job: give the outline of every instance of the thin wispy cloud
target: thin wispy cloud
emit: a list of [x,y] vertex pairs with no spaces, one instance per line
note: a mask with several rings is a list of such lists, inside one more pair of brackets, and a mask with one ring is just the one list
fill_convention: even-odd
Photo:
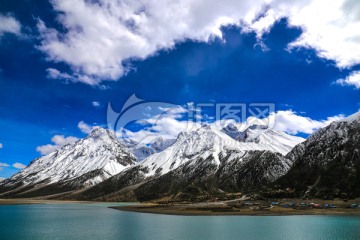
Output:
[[21,163],[16,162],[16,164],[15,162],[12,166],[17,169],[23,169],[27,166]]
[[17,35],[21,35],[21,25],[19,21],[9,14],[7,15],[0,14],[0,39],[5,33],[9,33]]
[[93,101],[92,104],[92,106],[96,108],[100,108],[101,107],[101,103],[97,101]]

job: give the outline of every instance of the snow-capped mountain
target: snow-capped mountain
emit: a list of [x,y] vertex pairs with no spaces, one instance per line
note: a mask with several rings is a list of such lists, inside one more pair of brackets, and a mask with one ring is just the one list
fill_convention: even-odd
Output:
[[[262,126],[254,125],[249,127],[235,137],[223,130],[219,130],[213,125],[204,125],[195,131],[191,132],[181,132],[175,140],[159,138],[147,145],[141,145],[132,141],[120,142],[112,132],[98,127],[87,137],[73,144],[65,146],[59,150],[35,160],[25,169],[0,184],[0,192],[4,189],[11,192],[9,196],[31,197],[36,196],[58,196],[77,199],[118,200],[149,200],[161,197],[186,193],[193,197],[193,193],[187,193],[190,185],[198,189],[205,198],[210,198],[216,195],[246,190],[267,184],[277,179],[283,175],[290,169],[293,160],[283,157],[294,145],[303,140]],[[151,154],[142,161],[137,161],[134,156],[135,150],[143,151],[143,155]],[[180,200],[188,197],[179,197]]]
[[219,155],[220,164],[210,155],[205,158],[201,157],[185,163],[173,170],[163,175],[143,181],[133,192],[137,200],[146,201],[165,198],[177,201],[203,201],[218,198],[227,198],[227,194],[250,191],[256,189],[262,188],[277,179],[288,171],[292,164],[279,153],[275,153],[268,151],[250,150],[239,156],[237,152],[230,151]]
[[231,151],[238,153],[232,157],[236,158],[251,150],[278,152],[284,155],[290,151],[295,145],[305,140],[303,138],[291,136],[281,132],[266,128],[254,126],[250,126],[244,133],[245,137],[242,141],[238,141],[230,137],[223,132],[216,129],[216,127],[208,125],[205,125],[196,131],[191,133],[181,133],[175,143],[170,147],[161,152],[152,155],[147,158],[140,164],[141,166],[149,169],[148,177],[156,174],[160,175],[168,172],[189,161],[199,158],[206,158],[211,154],[217,162],[217,164],[220,164],[219,155],[224,152]]
[[[149,200],[153,197],[161,197],[160,188],[164,190],[163,195],[169,194],[171,186],[184,186],[197,183],[201,185],[211,179],[217,183],[211,184],[217,192],[221,192],[222,187],[236,191],[252,186],[268,183],[284,175],[293,163],[284,157],[281,153],[287,153],[289,144],[295,144],[300,138],[291,139],[291,136],[267,129],[252,127],[248,129],[247,141],[239,141],[232,138],[222,131],[217,130],[215,126],[205,125],[193,132],[183,132],[178,135],[175,143],[161,152],[152,154],[143,161],[85,192],[85,198],[94,198],[100,200],[124,200],[124,196],[131,196],[139,200]],[[279,143],[282,139],[286,140],[284,146]],[[268,141],[273,135],[275,140]],[[263,133],[256,135],[256,131]],[[129,187],[132,192],[127,192]]]
[[165,139],[161,137],[159,137],[155,139],[150,143],[151,148],[155,150],[156,152],[160,152],[164,150],[169,147],[175,143],[176,139]]
[[304,142],[296,146],[286,157],[294,163],[292,167],[287,174],[282,177],[279,181],[284,188],[290,187],[295,189],[298,194],[303,194],[322,197],[326,196],[331,197],[360,197],[360,191],[360,112],[340,120],[333,122],[325,128],[320,129],[312,135]]
[[[257,187],[270,183],[286,173],[290,169],[292,162],[284,157],[282,154],[287,152],[290,146],[302,140],[302,138],[292,137],[284,133],[258,126],[250,126],[244,133],[243,141],[239,141],[232,138],[223,132],[218,130],[214,126],[206,125],[194,132],[180,135],[176,143],[164,151],[153,155],[144,160],[139,166],[143,167],[145,178],[156,176],[156,178],[139,186],[135,192],[138,200],[150,200],[153,198],[161,198],[172,194],[181,195],[185,193],[186,196],[174,198],[186,199],[194,197],[192,190],[188,190],[188,186],[194,186],[202,197],[207,198],[216,195],[223,195],[224,191],[234,192]],[[280,143],[283,140],[285,144]]]
[[159,138],[156,138],[148,144],[147,145],[136,142],[132,140],[127,139],[123,139],[122,142],[124,142],[127,147],[134,155],[138,161],[141,161],[153,154],[156,153],[160,152],[171,146],[176,140],[174,139],[165,139],[161,137],[157,137]]
[[133,145],[127,146],[129,150],[130,150],[137,160],[137,161],[141,161],[153,154],[155,153],[155,150],[152,148],[146,145],[140,144],[137,144]]
[[232,138],[236,140],[241,140],[245,138],[245,134],[244,132],[239,130],[237,126],[233,123],[231,123],[222,129],[222,131]]
[[99,127],[93,130],[89,136],[72,144],[64,146],[62,148],[47,155],[36,159],[27,167],[10,178],[1,183],[2,188],[12,188],[39,185],[49,185],[61,182],[62,183],[81,179],[81,183],[82,187],[95,185],[135,164],[136,160],[132,154],[118,141],[115,135],[110,131]]

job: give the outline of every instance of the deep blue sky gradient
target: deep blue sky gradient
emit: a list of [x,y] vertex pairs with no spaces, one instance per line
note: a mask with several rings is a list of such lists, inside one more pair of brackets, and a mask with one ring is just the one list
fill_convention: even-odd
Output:
[[[56,15],[47,1],[23,1],[8,1],[0,3],[0,13],[12,13],[23,25],[22,31],[27,36],[19,38],[10,34],[5,34],[0,40],[0,141],[4,146],[0,151],[0,162],[5,162],[11,165],[16,162],[27,164],[40,154],[35,150],[37,146],[49,143],[52,136],[58,133],[67,136],[85,137],[77,127],[79,121],[95,124],[106,124],[106,107],[109,102],[118,110],[125,100],[134,93],[140,98],[150,101],[161,101],[183,105],[189,102],[240,102],[244,103],[259,102],[271,102],[276,104],[277,111],[291,109],[306,116],[319,120],[338,114],[348,115],[359,110],[360,95],[357,89],[332,84],[338,79],[346,76],[359,66],[349,69],[338,69],[334,62],[319,58],[312,49],[298,49],[290,52],[286,50],[287,44],[295,39],[301,34],[301,29],[288,28],[286,18],[279,21],[264,38],[264,43],[269,49],[265,51],[256,44],[256,36],[252,33],[241,33],[241,29],[231,26],[223,28],[224,40],[215,39],[207,43],[188,41],[178,43],[174,49],[161,51],[144,61],[134,60],[129,62],[134,69],[128,74],[115,82],[105,82],[106,90],[79,83],[66,83],[61,80],[47,79],[46,69],[51,67],[68,71],[69,67],[64,64],[48,62],[45,54],[36,49],[39,44],[36,27],[37,18],[41,18],[49,26],[59,27],[54,20]],[[17,171],[12,167],[0,170],[0,177],[7,177]],[[101,103],[101,108],[94,108],[91,103],[96,100]]]

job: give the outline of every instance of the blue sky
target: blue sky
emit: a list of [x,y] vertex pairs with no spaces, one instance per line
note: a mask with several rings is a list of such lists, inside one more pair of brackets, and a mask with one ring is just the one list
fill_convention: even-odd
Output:
[[[155,8],[172,10],[173,5],[166,1],[159,1],[160,6],[134,5],[126,0],[127,9],[110,0],[111,11],[103,5],[89,2],[69,7],[67,1],[32,1],[20,0],[15,2],[9,0],[0,2],[0,144],[0,170],[0,177],[8,177],[19,170],[17,163],[27,164],[41,155],[37,147],[50,144],[55,148],[73,139],[67,137],[82,138],[93,125],[106,125],[106,108],[110,102],[118,112],[127,98],[134,94],[143,100],[167,102],[183,106],[190,102],[198,103],[237,102],[245,103],[260,102],[274,103],[277,111],[287,117],[287,132],[304,136],[310,133],[302,128],[291,130],[296,123],[303,121],[312,129],[326,123],[332,117],[351,114],[359,110],[360,102],[360,79],[358,75],[360,68],[360,37],[357,29],[359,18],[357,12],[352,12],[360,7],[355,1],[342,1],[337,5],[325,7],[321,14],[329,13],[320,21],[307,14],[308,8],[317,9],[317,5],[304,6],[296,1],[287,7],[297,9],[296,13],[279,8],[276,1],[269,5],[261,4],[239,8],[238,12],[233,10],[234,1],[226,1],[214,9],[205,7],[201,13],[196,12],[196,6],[184,1],[190,15],[184,16],[176,11],[171,16]],[[331,11],[340,11],[344,15],[331,20]],[[252,19],[246,14],[253,11],[257,13]],[[86,18],[88,11],[93,12],[93,19]],[[120,15],[123,19],[121,23],[113,23]],[[134,15],[126,20],[127,10]],[[56,134],[64,137],[50,141]],[[343,25],[330,25],[341,20]],[[156,14],[163,14],[164,18],[156,18]],[[302,14],[306,14],[311,19],[305,19]],[[98,22],[105,23],[97,27]]]

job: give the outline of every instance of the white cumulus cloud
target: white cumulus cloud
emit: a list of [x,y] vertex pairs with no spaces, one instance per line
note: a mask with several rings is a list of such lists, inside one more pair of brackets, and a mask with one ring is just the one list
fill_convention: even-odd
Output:
[[360,87],[360,71],[353,71],[349,76],[344,79],[340,79],[336,81],[337,84],[344,85],[348,85],[355,86],[356,89],[359,89]]
[[4,15],[0,14],[0,37],[5,33],[11,33],[16,35],[20,35],[21,33],[21,26],[20,22],[13,17],[9,15]]
[[27,166],[21,163],[16,162],[16,164],[15,162],[12,166],[15,168],[19,169],[23,169]]
[[0,149],[4,148],[3,147],[3,144],[1,142],[0,144]]
[[327,118],[323,120],[315,120],[308,117],[302,116],[291,110],[285,111],[279,111],[273,114],[275,115],[275,122],[274,129],[277,129],[286,132],[290,134],[296,134],[300,133],[311,134],[318,129],[324,127],[328,125],[332,122],[340,119],[345,117],[342,115],[338,115]]
[[88,124],[83,121],[81,121],[78,123],[78,127],[81,131],[82,132],[86,134],[90,134],[94,129],[95,128],[99,126],[92,126]]
[[[293,8],[288,14],[289,21],[290,25],[302,27],[303,31],[302,35],[294,42],[290,44],[289,48],[298,47],[314,48],[317,52],[319,56],[328,59],[334,60],[340,68],[353,66],[354,65],[360,63],[360,59],[359,55],[360,51],[360,33],[356,30],[360,28],[360,19],[353,15],[353,9],[360,9],[360,2],[356,1],[346,0],[329,1],[323,0],[313,0],[302,6]],[[345,7],[350,4],[352,8]],[[291,2],[288,3],[291,7]]]
[[221,26],[229,24],[238,24],[240,19],[244,17],[252,18],[262,7],[262,1],[258,0],[246,3],[233,0],[226,0],[219,2],[214,0],[206,1],[197,1],[187,0],[175,2],[169,0],[147,1],[136,1],[126,0],[122,1],[110,0],[90,1],[80,0],[75,2],[70,0],[52,0],[54,8],[59,14],[58,20],[67,30],[65,34],[46,26],[45,22],[39,21],[38,28],[42,37],[41,50],[47,53],[50,60],[65,62],[71,66],[76,76],[88,76],[91,80],[88,84],[96,85],[102,80],[116,80],[128,71],[125,61],[129,59],[144,59],[162,49],[169,49],[174,47],[175,43],[189,39],[200,41],[207,41],[214,36],[222,37]]
[[58,21],[66,29],[65,33],[52,28],[48,28],[44,22],[40,20],[38,26],[43,43],[38,48],[47,54],[49,60],[56,62],[64,62],[71,66],[73,73],[62,73],[53,69],[48,70],[50,77],[65,79],[72,81],[78,81],[92,85],[97,85],[104,80],[116,80],[130,70],[125,61],[131,59],[144,59],[152,55],[161,49],[172,49],[176,43],[190,39],[198,41],[208,41],[215,37],[222,38],[221,26],[232,24],[241,26],[244,31],[256,31],[260,44],[262,34],[269,31],[275,22],[282,18],[287,18],[290,26],[300,27],[303,31],[300,37],[288,45],[288,49],[301,48],[314,48],[320,57],[335,61],[339,68],[351,67],[360,63],[360,6],[360,2],[355,0],[339,0],[335,1],[319,0],[297,0],[293,1],[275,0],[257,0],[249,1],[227,0],[220,1],[210,0],[201,0],[197,1],[189,0],[178,1],[162,0],[153,1],[141,0],[137,1],[127,0],[104,0],[92,1],[52,0],[53,7],[58,13]]
[[79,139],[77,138],[72,136],[66,137],[63,135],[54,135],[51,139],[51,141],[54,143],[40,146],[37,147],[36,150],[37,151],[43,155],[46,155],[58,149],[67,144],[70,144],[75,142]]
[[150,142],[156,138],[161,137],[165,139],[172,139],[176,138],[179,133],[183,131],[192,131],[197,129],[202,124],[191,121],[192,119],[187,120],[189,110],[181,106],[175,106],[171,108],[158,107],[158,110],[161,110],[159,114],[137,121],[137,123],[145,126],[141,130],[134,132],[125,129],[125,136],[120,136],[129,138],[137,142],[145,143],[145,144]]

